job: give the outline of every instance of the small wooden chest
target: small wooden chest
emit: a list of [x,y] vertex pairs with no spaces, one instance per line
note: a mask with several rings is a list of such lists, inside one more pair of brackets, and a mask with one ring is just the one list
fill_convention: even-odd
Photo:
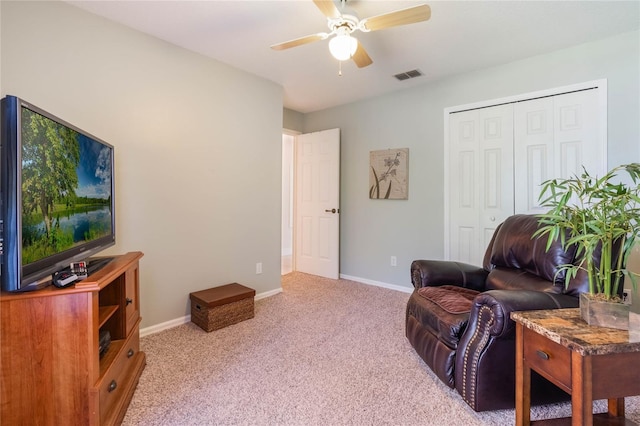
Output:
[[255,290],[249,288],[237,283],[233,283],[196,292],[190,294],[191,306],[191,318],[192,322],[208,332],[216,330],[254,317],[254,302]]

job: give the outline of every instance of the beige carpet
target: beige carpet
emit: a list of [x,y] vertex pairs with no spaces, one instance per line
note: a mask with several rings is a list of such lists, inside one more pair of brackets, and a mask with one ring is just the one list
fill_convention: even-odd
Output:
[[[208,334],[191,323],[142,338],[141,345],[147,356],[147,364],[124,421],[124,425],[475,425],[514,425],[514,410],[477,413],[470,409],[455,392],[442,384],[415,353],[404,336],[404,319],[407,294],[344,280],[329,280],[299,273],[292,273],[283,277],[283,293],[255,302],[255,318]],[[532,419],[570,415],[569,403],[533,408]],[[640,397],[627,398],[627,417],[640,423]],[[603,401],[597,401],[596,411],[606,411]],[[637,375],[637,365],[631,370]]]

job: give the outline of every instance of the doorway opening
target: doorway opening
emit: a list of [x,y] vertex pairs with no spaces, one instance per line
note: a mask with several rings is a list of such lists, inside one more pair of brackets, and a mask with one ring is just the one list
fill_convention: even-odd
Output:
[[295,134],[285,131],[282,136],[282,203],[281,242],[281,275],[286,275],[294,270],[293,242],[294,228],[293,220],[294,208],[294,156]]

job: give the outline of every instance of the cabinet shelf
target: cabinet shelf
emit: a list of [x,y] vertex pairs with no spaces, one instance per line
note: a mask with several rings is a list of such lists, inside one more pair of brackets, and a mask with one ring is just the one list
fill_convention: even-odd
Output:
[[106,306],[100,306],[99,309],[99,328],[101,327],[115,314],[119,307],[116,305],[110,305]]

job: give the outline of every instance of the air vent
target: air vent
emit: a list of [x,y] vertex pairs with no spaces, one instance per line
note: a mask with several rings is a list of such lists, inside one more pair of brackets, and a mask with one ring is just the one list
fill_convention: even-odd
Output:
[[421,71],[417,69],[405,72],[394,75],[394,76],[397,80],[401,81],[421,76],[423,75]]

